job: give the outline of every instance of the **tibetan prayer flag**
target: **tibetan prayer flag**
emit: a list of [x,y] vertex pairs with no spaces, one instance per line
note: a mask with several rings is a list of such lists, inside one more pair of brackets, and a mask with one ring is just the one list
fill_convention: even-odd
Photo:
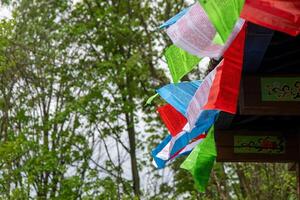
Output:
[[200,62],[200,58],[196,56],[194,56],[183,50],[179,48],[174,45],[172,45],[166,49],[165,55],[170,72],[172,76],[173,80],[174,83],[178,83],[182,77],[188,73]]
[[198,81],[188,82],[184,82],[176,84],[170,84],[163,87],[157,90],[158,94],[168,103],[170,104],[178,111],[188,119],[188,123],[189,125],[187,130],[192,131],[196,123],[198,127],[202,127],[201,131],[203,132],[207,130],[213,124],[218,113],[218,109],[204,109],[204,106],[209,103],[208,100],[215,76],[217,72],[218,66],[205,78],[203,82]]
[[191,129],[192,128],[202,121],[198,119],[200,118],[204,110],[218,110],[230,113],[236,113],[237,102],[239,93],[240,84],[243,60],[246,24],[239,34],[225,53],[224,58],[218,66],[212,71],[207,75],[195,93],[189,104],[187,108],[186,115]]
[[253,23],[275,30],[283,32],[295,36],[300,33],[300,1],[298,0],[247,0],[241,13],[241,17]]
[[159,95],[157,94],[154,95],[148,98],[147,102],[146,100],[146,105],[150,105],[154,99]]
[[190,127],[193,128],[198,120],[199,120],[201,124],[202,120],[199,119],[202,113],[204,112],[203,107],[207,104],[211,88],[212,88],[212,85],[216,76],[217,69],[220,67],[218,65],[216,68],[207,75],[201,84],[198,88],[190,102],[187,108],[186,113],[186,114]]
[[214,110],[205,110],[200,117],[197,124],[194,128],[191,129],[188,124],[184,127],[182,132],[178,133],[175,137],[172,138],[172,144],[170,150],[170,155],[173,155],[184,147],[189,144],[190,141],[198,137],[199,135],[204,133],[208,131],[210,127],[214,124],[218,116],[219,112],[220,111]]
[[158,28],[162,29],[167,28],[177,22],[180,18],[186,14],[189,9],[190,8],[186,8],[180,12],[168,20]]
[[211,44],[216,34],[216,30],[210,22],[205,12],[197,1],[189,10],[189,11],[174,24],[167,29],[166,31],[168,35],[174,44],[190,53],[199,57],[205,57],[202,55],[209,55],[210,57],[214,57],[210,53],[208,48]]
[[[152,151],[153,163],[156,168],[160,169],[164,168],[167,164],[171,162],[175,159],[179,157],[184,155],[188,155],[193,149],[196,145],[200,143],[206,136],[206,134],[198,134],[200,135],[196,138],[189,140],[185,145],[181,145],[184,143],[176,142],[176,139],[169,135],[164,139],[162,143],[161,143]],[[172,152],[172,151],[174,147],[178,149],[176,152]],[[184,139],[187,137],[183,136],[179,139],[179,141]],[[177,147],[181,146],[181,148]]]
[[227,41],[236,23],[239,18],[241,10],[244,4],[244,0],[199,0],[199,1],[203,8],[206,12],[210,20],[215,27],[217,31],[220,35],[223,41]]
[[[220,41],[220,37],[217,33],[213,25],[208,18],[207,14],[205,12],[198,2],[189,9],[185,15],[181,17],[178,21],[169,27],[166,31],[168,35],[174,44],[175,45],[191,54],[200,57],[198,58],[209,57],[218,59],[220,58],[239,32],[244,22],[244,19],[239,19],[235,24],[233,31],[231,30],[228,40]],[[223,43],[226,45],[219,45]]]
[[[163,121],[178,127],[177,132],[172,128],[173,132],[172,135],[168,135],[152,152],[152,155],[154,159],[154,165],[158,168],[164,168],[166,164],[172,161],[176,158],[185,155],[189,154],[196,145],[200,143],[205,136],[205,132],[213,125],[218,115],[219,111],[204,111],[199,124],[191,131],[189,131],[189,126],[187,122],[184,126],[179,126],[177,125],[178,121],[178,116],[175,118],[173,114],[175,109],[171,107],[168,103],[167,106],[162,107],[165,108],[160,111],[164,117]],[[179,118],[185,118],[179,113],[176,114],[182,116]],[[171,112],[166,109],[171,108]],[[178,128],[181,127],[181,130]]]
[[166,137],[161,144],[152,151],[152,155],[154,159],[154,163],[157,168],[161,168],[165,167],[166,163],[169,162],[179,156],[184,155],[190,152],[194,147],[197,144],[206,136],[200,133],[193,134],[198,136],[190,140],[187,134],[188,134],[186,130],[186,126],[188,126],[186,118],[180,113],[173,108],[169,103],[164,106],[157,108],[163,121],[171,133],[171,134]]
[[195,148],[190,154],[185,161],[181,164],[181,168],[188,170],[193,176],[195,183],[197,189],[201,192],[205,192],[205,189],[208,184],[209,179],[217,154],[215,142],[214,137],[214,127],[212,127],[209,131],[205,139],[195,147]]
[[157,92],[164,100],[170,104],[178,111],[183,115],[185,116],[185,113],[188,105],[195,93],[199,86],[201,82],[202,81],[193,81],[191,82],[182,82],[175,84],[169,84],[157,90]]
[[165,104],[167,105],[162,106],[157,109],[159,113],[161,118],[168,129],[172,136],[176,136],[177,134],[183,130],[183,128],[187,123],[187,119],[179,112],[169,104]]
[[208,110],[215,109],[234,114],[236,113],[238,99],[239,95],[241,76],[243,64],[244,54],[244,50],[246,30],[246,23],[243,28],[226,52],[225,52],[223,61],[219,64],[212,87],[209,94],[208,101],[204,108]]
[[[201,82],[199,81],[194,81],[192,82],[184,82],[176,84],[170,84],[158,90],[158,94],[160,94],[167,102],[171,104],[166,107],[160,110],[160,115],[163,116],[163,120],[170,131],[172,130],[172,135],[168,135],[152,152],[152,155],[154,159],[155,166],[158,168],[163,168],[166,164],[174,159],[179,156],[188,154],[198,142],[202,139],[201,135],[207,131],[215,122],[219,113],[219,110],[203,110],[198,118],[197,124],[192,129],[187,122],[183,127],[183,123],[178,124],[178,118],[185,118],[182,113],[185,113],[189,102],[190,102]],[[177,111],[176,115],[181,115],[181,117],[174,117],[174,112],[175,108]],[[166,109],[171,108],[171,111]],[[171,106],[175,106],[174,108]],[[180,131],[180,127],[182,128]]]

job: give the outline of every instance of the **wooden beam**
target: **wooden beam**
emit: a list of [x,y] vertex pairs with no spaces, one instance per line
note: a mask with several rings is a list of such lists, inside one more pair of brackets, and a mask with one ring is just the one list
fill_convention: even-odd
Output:
[[[299,160],[298,134],[286,134],[279,132],[253,131],[236,130],[226,131],[220,130],[216,130],[215,132],[217,151],[218,154],[217,159],[218,162],[269,162],[273,163],[276,162],[281,163],[298,162]],[[234,135],[243,135],[254,136],[252,135],[261,136],[284,136],[286,142],[285,145],[285,149],[284,153],[278,154],[253,153],[234,153]]]
[[293,162],[295,163],[289,163],[288,166],[288,171],[292,171],[297,172],[298,162]]
[[[281,101],[270,101],[272,100],[263,101],[262,94],[261,78],[274,78],[274,76],[265,77],[253,76],[245,76],[241,82],[241,90],[239,100],[239,108],[240,114],[245,115],[258,115],[263,116],[268,115],[287,116],[296,115],[300,115],[300,91],[295,87],[300,87],[297,81],[291,85],[287,85],[288,89],[285,93],[284,86],[280,86],[272,89],[272,85],[270,91],[272,92],[273,90],[279,93],[279,96],[291,96],[290,100],[288,99]],[[276,75],[276,78],[281,77],[298,79],[299,76],[299,84],[300,82],[300,75]]]
[[298,134],[298,159],[297,170],[297,174],[296,172],[297,176],[297,185],[298,199],[300,200],[300,134]]

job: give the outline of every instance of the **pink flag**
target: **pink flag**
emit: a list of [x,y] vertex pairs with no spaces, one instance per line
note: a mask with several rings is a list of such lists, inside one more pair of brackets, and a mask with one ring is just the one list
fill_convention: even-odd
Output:
[[197,90],[194,95],[188,106],[186,113],[187,118],[191,129],[199,123],[200,117],[205,110],[217,110],[224,111],[230,113],[236,113],[236,110],[239,93],[240,84],[242,68],[243,64],[244,48],[246,29],[246,23],[241,31],[228,49],[224,54],[224,58],[218,66],[206,76],[202,83]]
[[219,64],[219,68],[217,69],[216,76],[214,80],[213,85],[210,91],[208,103],[204,107],[204,109],[216,109],[230,113],[234,114],[236,113],[238,97],[239,95],[241,76],[243,64],[244,54],[244,48],[246,32],[246,23],[239,34],[225,53],[223,61]]
[[235,26],[233,31],[229,38],[224,45],[214,44],[213,40],[214,40],[217,34],[215,28],[209,19],[206,13],[199,3],[197,2],[189,9],[185,15],[180,18],[177,22],[169,27],[166,31],[168,35],[174,44],[178,47],[188,52],[201,58],[203,57],[220,58],[239,32],[242,27],[244,23],[244,19],[239,19]]

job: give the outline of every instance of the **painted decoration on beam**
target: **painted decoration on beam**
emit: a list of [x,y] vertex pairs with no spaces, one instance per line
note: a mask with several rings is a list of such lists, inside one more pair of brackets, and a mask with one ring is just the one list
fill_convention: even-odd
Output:
[[261,79],[261,93],[262,101],[272,101],[276,102],[281,101],[300,101],[300,77],[264,77],[262,78]]
[[222,56],[224,52],[229,46],[241,29],[245,20],[239,19],[236,23],[235,27],[230,36],[224,45],[214,44],[219,38],[215,28],[202,8],[198,2],[189,9],[187,13],[183,16],[175,23],[169,27],[166,31],[168,35],[174,44],[178,47],[188,52],[193,55],[200,57],[209,57],[218,59]]
[[234,153],[243,154],[284,154],[285,152],[285,139],[281,136],[251,136],[239,135],[235,135],[234,138]]

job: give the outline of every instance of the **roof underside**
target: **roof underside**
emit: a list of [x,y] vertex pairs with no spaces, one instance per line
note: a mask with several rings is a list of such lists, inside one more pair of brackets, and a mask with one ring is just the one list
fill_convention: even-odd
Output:
[[[243,76],[253,74],[261,75],[278,74],[291,74],[300,73],[300,35],[295,37],[250,23],[249,22],[247,29],[247,34],[245,46]],[[274,130],[286,129],[286,127],[290,127],[290,129],[294,129],[298,126],[300,126],[300,117],[294,116],[289,117],[275,116],[248,116],[236,114],[237,115],[232,115],[225,113],[221,113],[215,127],[219,129],[229,129]]]

